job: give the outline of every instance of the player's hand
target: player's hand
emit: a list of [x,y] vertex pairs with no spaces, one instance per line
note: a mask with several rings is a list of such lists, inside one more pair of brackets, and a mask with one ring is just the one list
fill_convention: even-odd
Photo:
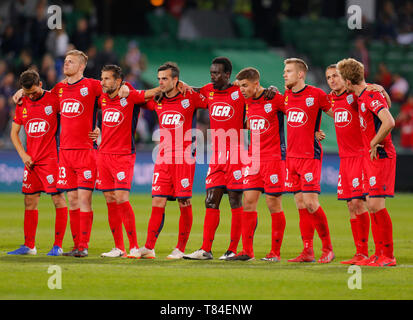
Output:
[[119,90],[118,95],[121,98],[127,98],[129,96],[130,92],[130,90],[128,86],[124,85],[122,85]]
[[239,84],[239,80],[235,80],[233,83],[234,86],[239,86],[237,87],[241,86]]
[[163,94],[161,93],[157,94],[156,94],[154,98],[154,100],[156,103],[160,103],[161,100],[163,96]]
[[177,88],[183,96],[185,96],[187,92],[192,93],[194,92],[193,88],[189,86],[189,85],[182,81],[179,81],[177,84]]
[[320,129],[320,130],[315,133],[315,134],[317,141],[321,142],[323,140],[327,137],[326,136],[323,130]]
[[381,147],[381,148],[385,146],[378,144],[374,144],[376,145],[371,145],[371,149],[369,150],[370,156],[370,158],[373,162],[373,160],[377,160],[378,159],[377,154],[377,148]]
[[369,91],[382,92],[386,91],[385,90],[384,87],[380,86],[382,85],[374,84],[369,84],[366,89]]
[[278,88],[274,86],[269,86],[268,88],[264,90],[264,96],[265,100],[269,100],[273,99],[277,92],[278,92]]
[[22,156],[22,160],[25,166],[26,167],[30,170],[32,169],[34,164],[31,157],[27,154],[26,154]]
[[100,130],[97,126],[95,129],[95,130],[92,131],[88,133],[89,138],[93,140],[91,141],[96,141],[98,138],[100,134]]
[[22,104],[22,98],[24,97],[24,93],[23,89],[19,89],[13,96],[12,98],[14,103],[20,105]]

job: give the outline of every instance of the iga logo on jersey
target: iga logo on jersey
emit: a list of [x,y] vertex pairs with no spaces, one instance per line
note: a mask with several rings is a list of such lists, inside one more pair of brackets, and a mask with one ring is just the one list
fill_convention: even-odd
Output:
[[224,121],[228,120],[232,118],[234,114],[234,108],[230,105],[226,103],[222,102],[220,103],[216,103],[212,104],[211,109],[211,117],[216,121]]
[[268,120],[260,116],[253,116],[249,118],[250,125],[250,129],[251,131],[255,131],[259,134],[263,134],[265,132],[270,128],[270,124]]
[[119,111],[115,109],[107,109],[104,114],[103,117],[103,124],[108,127],[114,127],[119,125],[124,119],[124,118],[123,114]]
[[290,108],[288,112],[287,123],[292,127],[299,127],[305,125],[308,120],[308,117],[306,113],[302,110],[298,108]]
[[346,127],[351,122],[352,118],[352,116],[350,112],[349,112],[345,109],[337,109],[334,114],[334,120],[337,127]]
[[39,138],[39,137],[43,136],[49,131],[50,127],[49,123],[45,120],[38,118],[40,119],[32,119],[26,123],[25,128],[25,130],[28,136],[35,138]]
[[84,110],[84,107],[82,103],[74,99],[66,99],[61,102],[61,115],[67,118],[73,118],[78,116],[82,114]]
[[160,116],[161,122],[161,126],[166,129],[176,129],[182,126],[184,126],[183,125],[185,121],[185,117],[180,113],[176,111],[170,110],[172,111],[167,111],[163,112]]

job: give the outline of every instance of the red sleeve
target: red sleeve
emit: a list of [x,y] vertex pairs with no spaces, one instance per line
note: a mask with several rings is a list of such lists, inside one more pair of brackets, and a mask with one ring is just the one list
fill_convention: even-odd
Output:
[[50,92],[55,95],[58,96],[59,84],[58,82],[51,90]]
[[278,109],[279,110],[285,114],[285,105],[284,103],[285,99],[283,94],[277,93],[273,100],[275,105]]
[[387,102],[384,96],[379,92],[376,92],[368,91],[363,94],[368,94],[368,98],[366,104],[365,103],[366,108],[373,112],[376,115],[378,115],[379,111],[383,109],[384,108],[389,109]]
[[96,97],[97,97],[101,96],[103,92],[102,90],[102,86],[100,81],[95,79],[91,79],[93,87]]
[[128,99],[131,99],[132,103],[135,104],[144,104],[145,102],[145,91],[143,90],[138,90],[132,89],[130,92]]
[[15,114],[13,121],[17,124],[19,125],[23,125],[22,115],[22,111],[25,105],[24,103],[21,105],[16,105]]
[[323,90],[319,89],[319,104],[321,109],[325,112],[329,111],[331,108],[331,103],[329,98],[328,97],[328,96]]
[[202,94],[200,93],[194,93],[192,96],[193,101],[196,109],[207,109],[208,105],[206,97]]

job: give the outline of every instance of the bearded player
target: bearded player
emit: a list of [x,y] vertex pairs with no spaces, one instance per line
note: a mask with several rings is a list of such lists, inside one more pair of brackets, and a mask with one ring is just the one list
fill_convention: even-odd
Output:
[[102,111],[102,136],[97,159],[98,178],[96,189],[103,192],[107,204],[109,225],[115,242],[115,248],[108,252],[102,253],[101,257],[121,257],[126,255],[123,237],[122,224],[124,224],[129,241],[129,258],[140,258],[136,232],[135,215],[133,209],[129,201],[129,197],[133,176],[136,154],[134,138],[140,110],[139,106],[159,92],[158,88],[145,91],[139,91],[131,90],[128,98],[122,98],[118,96],[123,80],[123,74],[121,68],[115,65],[107,65],[102,68],[101,82],[103,93],[100,97],[98,104]]
[[146,245],[139,250],[141,258],[155,258],[155,252],[154,248],[159,235],[163,227],[167,201],[177,199],[180,211],[178,243],[167,259],[183,259],[185,249],[191,230],[193,219],[191,199],[195,166],[195,157],[192,133],[197,108],[207,108],[206,99],[201,94],[194,92],[181,93],[178,89],[180,71],[178,66],[172,62],[167,62],[158,68],[158,79],[161,96],[154,100],[147,102],[145,107],[156,112],[159,122],[161,139],[154,169],[152,188],[152,211],[148,226]]
[[294,197],[299,214],[299,225],[304,248],[302,252],[298,257],[287,261],[292,262],[314,262],[313,237],[315,228],[322,242],[322,254],[318,261],[320,263],[329,263],[334,259],[334,255],[326,216],[317,198],[320,191],[320,183],[322,160],[322,148],[315,134],[320,129],[322,111],[332,113],[330,109],[330,103],[326,94],[320,89],[304,83],[308,69],[307,65],[302,59],[292,58],[284,61],[284,75],[285,85],[287,89],[284,95],[285,99],[285,110],[287,118],[287,138],[286,185],[287,191],[294,193]]
[[[10,136],[15,147],[25,166],[22,191],[24,195],[25,210],[24,215],[24,232],[25,242],[20,248],[8,253],[14,255],[34,255],[38,252],[35,247],[35,238],[38,221],[38,205],[41,191],[50,194],[55,207],[56,214],[55,229],[55,240],[52,250],[46,255],[53,256],[58,256],[62,254],[62,244],[67,222],[67,208],[64,194],[57,191],[56,184],[58,176],[57,151],[57,138],[59,122],[59,102],[56,96],[42,89],[42,83],[37,72],[33,70],[29,70],[22,73],[19,80],[25,94],[21,105],[17,105]],[[26,148],[25,150],[18,135],[23,125],[26,135]]]
[[337,64],[337,68],[344,81],[346,89],[358,96],[358,106],[361,134],[363,140],[365,157],[364,166],[368,183],[367,188],[367,206],[370,213],[375,252],[372,256],[356,263],[358,265],[377,266],[396,266],[396,259],[393,253],[393,231],[392,222],[386,207],[386,197],[394,197],[394,192],[396,161],[396,153],[391,138],[391,131],[395,124],[394,120],[389,110],[389,106],[386,99],[382,93],[368,90],[364,77],[364,65],[352,58],[342,60]]

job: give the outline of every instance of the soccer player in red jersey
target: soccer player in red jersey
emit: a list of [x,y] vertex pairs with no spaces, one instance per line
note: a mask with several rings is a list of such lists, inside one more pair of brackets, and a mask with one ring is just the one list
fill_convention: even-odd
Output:
[[[24,229],[25,243],[18,249],[7,254],[20,255],[33,255],[37,253],[35,246],[35,238],[38,220],[38,205],[41,191],[50,194],[56,210],[55,235],[55,241],[52,249],[47,255],[52,256],[58,256],[62,254],[62,244],[67,222],[67,208],[64,194],[55,189],[58,176],[57,153],[57,145],[56,140],[59,123],[59,102],[56,96],[42,89],[42,83],[37,72],[33,70],[28,70],[22,73],[19,80],[25,94],[21,105],[17,105],[14,120],[11,131],[11,139],[25,166],[22,191],[24,195],[25,212],[24,217]],[[26,151],[19,137],[19,132],[23,125],[26,135]]]
[[331,113],[330,108],[330,103],[327,96],[321,89],[305,84],[305,79],[308,68],[303,60],[295,58],[284,60],[285,65],[284,72],[285,85],[287,89],[284,95],[285,99],[285,111],[287,118],[287,135],[286,190],[293,193],[300,218],[300,228],[304,249],[298,257],[287,261],[292,262],[314,262],[313,239],[315,228],[322,242],[322,254],[318,261],[320,263],[329,263],[334,259],[334,255],[326,216],[317,198],[320,191],[320,183],[322,160],[322,148],[315,134],[320,129],[322,111]]
[[195,92],[188,92],[184,95],[177,89],[180,71],[177,65],[172,62],[168,62],[158,67],[158,75],[159,87],[162,93],[156,100],[147,101],[145,107],[156,112],[159,120],[160,134],[161,139],[153,173],[152,194],[152,211],[148,226],[147,240],[145,246],[139,249],[141,258],[155,258],[155,252],[154,248],[158,237],[163,227],[167,201],[177,199],[180,209],[180,213],[178,242],[175,249],[166,258],[171,259],[182,259],[191,229],[193,220],[191,200],[194,174],[195,170],[195,154],[193,148],[192,131],[197,108],[207,108],[206,98]]
[[241,236],[242,220],[242,201],[243,179],[241,156],[242,145],[240,141],[241,132],[244,128],[245,112],[245,100],[238,86],[232,85],[230,81],[232,65],[229,59],[224,57],[218,57],[213,60],[210,68],[211,82],[200,89],[200,93],[207,97],[208,105],[212,143],[212,157],[206,179],[206,212],[204,224],[203,243],[201,249],[183,257],[186,259],[205,260],[213,259],[211,250],[216,230],[219,224],[220,214],[219,206],[223,195],[227,191],[232,212],[231,231],[231,239],[229,249],[219,258],[223,260],[236,255],[239,241]]
[[[242,236],[243,251],[235,256],[226,260],[235,260],[248,261],[254,259],[253,244],[254,233],[257,225],[257,204],[260,196],[264,191],[267,205],[270,212],[272,221],[271,244],[271,252],[261,260],[280,262],[280,252],[285,226],[285,216],[282,208],[281,197],[285,189],[285,163],[286,149],[284,133],[284,96],[278,93],[271,99],[264,99],[264,89],[260,84],[260,73],[254,68],[245,68],[238,73],[236,77],[247,106],[247,125],[251,134],[251,140],[249,146],[249,155],[252,161],[246,168],[244,173],[243,190],[244,197],[243,202]],[[254,146],[259,147],[258,152],[254,153]]]
[[[88,58],[82,51],[76,50],[67,51],[64,63],[64,73],[66,77],[65,81],[59,83],[50,91],[58,96],[60,104],[61,126],[59,152],[59,178],[57,184],[58,190],[67,192],[69,207],[70,224],[74,245],[73,250],[62,254],[65,256],[86,257],[88,253],[88,245],[93,221],[92,200],[92,193],[95,186],[96,174],[96,145],[90,136],[96,126],[97,100],[103,91],[99,80],[84,78],[83,74]],[[16,103],[22,95],[21,91],[16,93],[13,98]],[[130,89],[125,86],[125,93],[126,97]]]
[[108,252],[102,253],[101,257],[121,257],[126,255],[123,239],[122,222],[125,227],[129,242],[130,253],[126,257],[135,258],[140,257],[136,231],[135,215],[129,201],[130,190],[133,176],[136,154],[134,138],[140,109],[139,105],[145,103],[145,99],[150,99],[158,93],[158,88],[145,91],[139,91],[131,90],[128,98],[120,98],[118,94],[122,84],[123,76],[121,68],[115,65],[107,65],[102,68],[101,82],[103,93],[98,100],[98,104],[102,111],[102,135],[98,153],[97,162],[98,176],[96,189],[102,191],[107,202],[109,223],[115,242],[115,248]]
[[394,193],[396,158],[396,153],[391,138],[391,131],[395,124],[393,117],[389,111],[389,107],[385,97],[382,93],[367,90],[367,85],[364,78],[364,68],[363,64],[354,59],[342,59],[337,65],[337,69],[344,80],[346,89],[354,93],[358,98],[358,107],[362,139],[364,144],[365,159],[364,168],[367,174],[367,206],[370,213],[372,228],[373,238],[375,245],[375,253],[369,258],[363,260],[356,263],[357,265],[380,266],[396,266],[396,261],[393,252],[393,237],[392,222],[385,204],[386,197],[393,197]]
[[330,65],[326,70],[326,77],[328,84],[332,91],[329,95],[333,114],[340,160],[340,164],[337,193],[338,199],[347,201],[347,205],[350,213],[350,223],[353,237],[356,248],[356,253],[353,258],[340,262],[344,264],[353,264],[368,257],[368,242],[370,223],[369,214],[366,206],[363,185],[365,181],[366,174],[363,170],[364,155],[364,151],[363,141],[354,138],[361,135],[358,112],[357,98],[354,93],[349,93],[346,89],[343,80],[339,74],[335,65]]

